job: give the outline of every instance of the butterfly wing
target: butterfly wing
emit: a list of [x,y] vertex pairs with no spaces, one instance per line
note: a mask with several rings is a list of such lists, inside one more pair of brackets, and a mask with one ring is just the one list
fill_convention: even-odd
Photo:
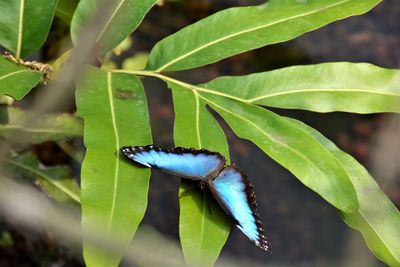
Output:
[[161,149],[151,145],[147,146],[127,146],[121,148],[121,152],[126,156],[135,162],[150,168],[160,169],[165,172],[184,178],[196,180],[200,180],[204,179],[208,176],[216,176],[218,173],[225,165],[226,160],[221,154],[208,151],[204,149],[199,150],[193,149],[188,149],[179,147],[169,150]]
[[259,247],[266,251],[269,249],[269,244],[266,238],[259,216],[255,199],[255,195],[252,189],[253,185],[249,181],[246,175],[239,171],[236,166],[230,166],[223,169],[218,176],[210,184],[211,191],[218,202],[222,207],[233,219],[238,228],[251,240]]

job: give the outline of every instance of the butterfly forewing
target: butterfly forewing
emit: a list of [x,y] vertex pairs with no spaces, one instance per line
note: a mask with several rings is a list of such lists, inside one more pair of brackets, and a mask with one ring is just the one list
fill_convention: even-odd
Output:
[[245,174],[241,173],[235,166],[230,166],[223,169],[218,176],[210,184],[210,189],[214,196],[221,206],[233,219],[238,228],[251,240],[255,242],[255,244],[265,250],[268,250],[269,244],[267,240],[258,214],[256,201],[255,200],[255,195],[252,189],[253,188]]
[[220,154],[203,149],[199,150],[189,149],[178,147],[170,150],[162,149],[149,145],[151,146],[130,146],[122,147],[121,150],[123,154],[135,162],[144,166],[159,169],[165,172],[184,178],[196,180],[202,180],[209,176],[217,175],[224,166],[226,161],[224,157]]

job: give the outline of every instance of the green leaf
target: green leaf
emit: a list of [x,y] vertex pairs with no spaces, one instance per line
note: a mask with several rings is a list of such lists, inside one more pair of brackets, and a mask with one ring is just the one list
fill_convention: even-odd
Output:
[[[124,159],[118,149],[125,145],[144,145],[152,142],[145,94],[140,80],[131,75],[123,74],[114,74],[89,67],[79,81],[76,96],[78,113],[84,120],[84,141],[87,151],[82,165],[81,176],[82,220],[83,231],[93,228],[104,233],[105,238],[111,237],[128,246],[138,226],[144,215],[147,203],[150,170],[138,167]],[[123,252],[119,255],[110,255],[108,251],[101,250],[84,243],[84,257],[87,267],[117,266],[121,259]]]
[[313,190],[338,209],[348,212],[352,212],[358,208],[358,203],[355,190],[347,174],[340,163],[329,151],[306,132],[300,128],[288,123],[287,119],[258,106],[250,105],[224,98],[212,96],[202,97],[214,109],[221,115],[239,137],[250,140],[254,143],[273,159],[293,173],[300,181]]
[[0,94],[5,94],[14,98],[18,100],[22,99],[30,90],[38,84],[42,77],[42,73],[36,71],[30,70],[22,66],[8,60],[1,56],[0,57]]
[[62,74],[60,75],[64,75],[63,70],[63,68],[70,58],[73,52],[74,52],[74,48],[71,48],[62,53],[58,58],[51,63],[51,65],[53,69],[51,73],[51,76],[53,79],[57,79],[57,75]]
[[[136,29],[152,6],[158,1],[156,0],[113,0],[108,2],[109,9],[106,11],[107,17],[96,40],[99,46],[101,56],[104,56],[107,52],[111,50],[124,40],[124,39]],[[90,20],[100,7],[103,1],[101,0],[81,0],[79,3],[71,23],[71,36],[74,43],[76,46],[78,40],[79,34],[81,30]]]
[[17,58],[21,58],[31,55],[39,49],[45,41],[50,29],[57,3],[57,0],[15,0],[11,1],[7,0],[0,0],[0,45],[13,52]]
[[119,56],[123,53],[129,50],[132,46],[133,42],[131,37],[129,36],[126,38],[120,43],[112,50],[113,54]]
[[206,84],[205,87],[213,89],[229,97],[235,97],[246,103],[282,108],[311,110],[321,112],[343,111],[357,113],[396,112],[400,112],[400,70],[381,68],[367,63],[356,63],[340,62],[303,66],[295,66],[267,72],[235,77],[224,77],[216,79]]
[[8,231],[4,230],[0,231],[0,247],[5,247],[12,246],[14,243],[13,239],[11,235]]
[[349,213],[341,212],[342,217],[349,226],[361,232],[365,239],[368,246],[375,255],[378,258],[390,266],[400,266],[400,213],[386,195],[382,192],[377,184],[365,168],[349,155],[339,149],[330,141],[314,129],[298,121],[291,119],[286,119],[294,126],[301,128],[327,149],[340,163],[348,174],[356,190],[359,202],[359,209],[353,213]]
[[63,165],[48,167],[42,165],[37,158],[35,154],[29,152],[18,156],[5,159],[6,169],[12,174],[18,177],[29,178],[39,186],[51,197],[59,201],[74,201],[80,203],[79,189],[78,185],[74,179],[71,170],[69,166]]
[[71,21],[76,8],[79,2],[79,0],[59,0],[56,8],[55,15],[56,16],[61,19],[66,23],[69,25],[71,24]]
[[158,71],[174,71],[188,69],[212,63],[231,56],[267,45],[287,41],[307,32],[314,30],[334,21],[354,15],[365,13],[381,1],[379,0],[310,0],[306,1],[290,0],[271,0],[261,6],[232,8],[221,11],[197,22],[160,41],[152,50],[149,59],[148,69]]
[[[230,219],[212,199],[197,187],[193,188],[193,185],[182,181],[180,192],[180,219],[179,228],[181,244],[186,261],[189,266],[213,266],[220,252],[228,237],[232,224]],[[223,132],[218,123],[206,108],[204,100],[200,99],[197,92],[186,90],[175,84],[169,82],[169,87],[172,89],[173,95],[175,114],[174,137],[176,147],[177,146],[189,147],[198,149],[203,148],[213,151],[217,151],[229,159],[229,148]]]
[[81,119],[67,113],[61,114],[51,114],[41,115],[40,119],[39,119],[32,124],[26,123],[29,118],[29,113],[24,110],[12,107],[0,107],[0,112],[4,112],[8,119],[8,123],[4,124],[0,124],[0,135],[9,142],[14,143],[30,143],[35,144],[47,141],[56,141],[68,139],[81,136],[83,135],[83,125]]
[[129,70],[141,70],[145,68],[148,58],[148,54],[146,53],[137,53],[135,56],[127,58],[123,61],[122,65],[122,69]]

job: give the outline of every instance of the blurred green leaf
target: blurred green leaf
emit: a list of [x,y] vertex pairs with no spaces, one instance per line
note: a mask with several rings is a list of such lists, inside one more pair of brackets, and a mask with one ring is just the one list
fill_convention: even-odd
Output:
[[56,16],[61,19],[66,23],[69,25],[71,24],[71,21],[76,8],[79,2],[79,0],[58,0],[58,3],[56,8],[55,15]]
[[113,70],[118,69],[117,63],[113,62],[115,61],[110,60],[108,61],[103,62],[102,66],[101,64],[101,69],[106,71],[109,70]]
[[381,68],[367,63],[356,63],[340,62],[303,66],[295,66],[272,71],[235,77],[224,77],[216,79],[206,84],[205,87],[213,89],[230,97],[236,97],[247,103],[283,108],[302,109],[323,112],[344,111],[358,113],[393,112],[400,112],[400,70]]
[[74,160],[81,165],[84,157],[84,153],[81,149],[76,147],[72,144],[69,142],[65,140],[61,140],[56,142],[58,146],[62,149],[64,153],[68,155],[70,158]]
[[352,212],[358,208],[358,203],[355,190],[347,174],[338,160],[323,146],[302,129],[291,124],[287,123],[286,119],[272,112],[260,107],[243,103],[225,98],[213,96],[202,97],[214,109],[220,114],[238,136],[253,142],[268,155],[290,171],[304,184],[316,192],[322,197],[338,209],[348,212]]
[[10,233],[7,231],[1,231],[0,234],[0,247],[5,247],[13,245],[14,242],[12,237]]
[[130,36],[129,36],[126,38],[118,45],[113,49],[113,53],[118,56],[119,56],[124,52],[130,49],[132,45],[133,42]]
[[143,70],[146,66],[148,58],[148,54],[146,53],[137,53],[135,56],[127,58],[123,61],[122,68],[122,69],[131,70]]
[[193,68],[212,63],[231,56],[267,45],[286,41],[294,38],[306,32],[314,30],[334,21],[354,15],[365,13],[381,1],[379,0],[310,0],[306,1],[290,0],[271,0],[261,6],[232,8],[221,11],[197,22],[160,41],[152,50],[149,58],[148,69],[158,71],[175,71]]
[[[209,195],[205,195],[206,191],[202,191],[196,186],[194,189],[192,184],[182,181],[179,200],[180,208],[180,219],[179,228],[181,244],[186,261],[189,266],[213,266],[229,234],[232,224],[230,219],[213,200]],[[183,89],[178,85],[171,83],[168,85],[172,89],[174,102],[175,116],[174,135],[175,145],[200,149],[203,148],[213,151],[219,152],[229,160],[229,148],[224,134],[218,123],[206,108],[204,100],[200,99],[197,92]],[[210,214],[210,207],[212,211]]]
[[65,51],[55,60],[51,63],[51,65],[53,69],[51,73],[52,78],[54,79],[56,78],[58,74],[62,73],[61,71],[64,65],[65,64],[67,63],[74,49],[72,48]]
[[0,0],[0,45],[13,52],[17,58],[21,58],[31,55],[39,49],[45,41],[50,29],[57,3],[57,0],[31,0],[27,1],[23,0]]
[[7,170],[12,174],[18,177],[33,179],[34,182],[43,189],[46,194],[59,201],[63,201],[72,200],[80,203],[79,190],[80,192],[78,185],[74,179],[70,168],[65,165],[46,167],[40,163],[35,154],[28,152],[19,156],[5,159]]
[[[147,199],[150,169],[138,167],[124,159],[118,149],[125,145],[143,145],[152,143],[146,99],[142,85],[139,79],[131,75],[111,73],[89,67],[79,81],[76,96],[78,113],[85,120],[84,141],[87,151],[82,165],[81,176],[82,220],[83,232],[87,229],[102,231],[106,237],[113,237],[128,246],[138,226],[144,215],[147,204]],[[122,255],[109,254],[109,252],[92,247],[84,242],[84,257],[87,267],[117,266],[121,259]]]
[[18,100],[22,99],[30,90],[38,84],[41,79],[43,74],[40,72],[30,70],[22,66],[8,60],[1,56],[0,57],[0,94],[5,94],[14,98]]
[[[136,29],[152,6],[158,1],[156,0],[110,0],[108,4],[110,5],[110,10],[106,10],[109,17],[106,18],[106,22],[103,26],[99,35],[97,36],[96,41],[99,45],[100,53],[103,56],[119,44],[130,34]],[[100,7],[103,1],[101,0],[81,0],[79,3],[71,23],[71,36],[74,43],[76,45],[81,30],[90,20]]]
[[330,141],[314,129],[298,121],[292,119],[286,118],[287,121],[294,126],[302,129],[316,140],[328,150],[341,164],[349,176],[356,190],[359,202],[359,208],[357,212],[351,213],[341,212],[343,218],[349,226],[361,232],[365,239],[368,246],[375,255],[378,258],[390,266],[400,266],[400,212],[380,189],[377,184],[365,168],[349,155],[337,148],[335,144]]
[[43,115],[32,124],[26,123],[29,118],[29,113],[28,111],[12,107],[1,107],[1,112],[5,112],[8,119],[8,123],[0,124],[0,135],[8,141],[12,143],[30,143],[35,144],[47,141],[56,141],[68,139],[84,135],[83,134],[83,124],[81,119],[67,113],[61,114],[49,114]]

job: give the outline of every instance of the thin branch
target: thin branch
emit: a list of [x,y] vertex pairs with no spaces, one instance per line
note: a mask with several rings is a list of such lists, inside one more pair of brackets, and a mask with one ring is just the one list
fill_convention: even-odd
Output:
[[123,73],[130,74],[138,76],[152,77],[160,79],[168,83],[168,82],[176,84],[186,89],[204,93],[216,95],[232,99],[241,102],[246,103],[250,103],[250,101],[242,98],[236,97],[231,95],[208,89],[203,87],[197,86],[178,80],[175,79],[157,72],[147,71],[140,71],[120,70],[112,70],[111,72],[119,73]]

